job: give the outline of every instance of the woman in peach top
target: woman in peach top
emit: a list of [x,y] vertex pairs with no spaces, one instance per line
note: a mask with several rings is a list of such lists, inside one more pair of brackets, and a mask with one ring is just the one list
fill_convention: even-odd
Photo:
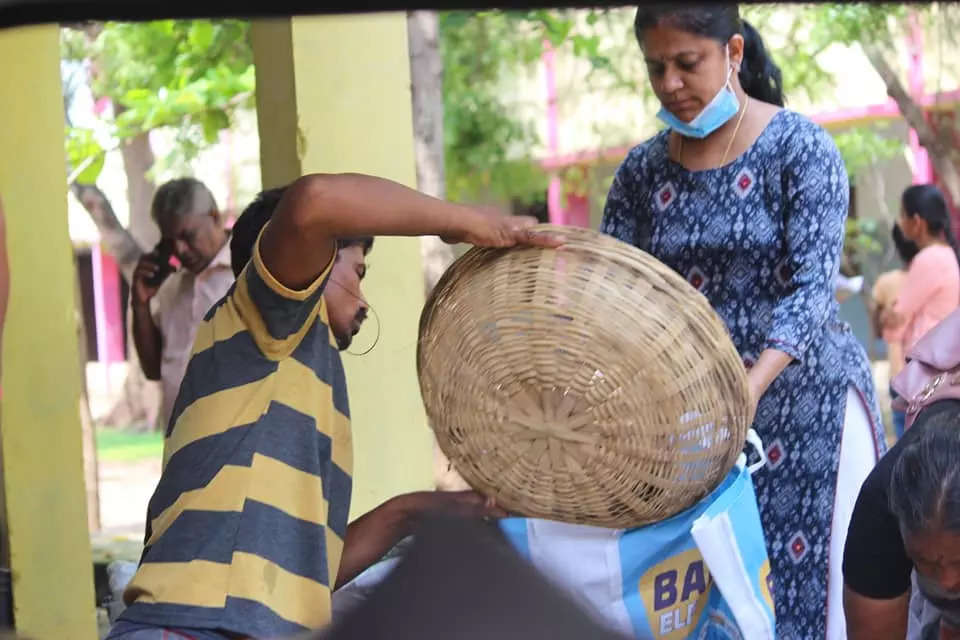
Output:
[[919,339],[960,305],[960,263],[958,263],[957,244],[951,228],[950,217],[946,202],[940,190],[932,184],[909,186],[903,193],[901,201],[901,214],[898,223],[904,235],[918,247],[919,251],[910,263],[906,276],[899,289],[895,303],[883,313],[884,338],[888,341],[899,341],[902,346],[901,353],[905,356]]

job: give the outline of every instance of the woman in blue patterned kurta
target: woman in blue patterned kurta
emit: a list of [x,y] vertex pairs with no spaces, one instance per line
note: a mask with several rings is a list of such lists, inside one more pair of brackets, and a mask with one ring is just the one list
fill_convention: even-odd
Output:
[[754,425],[766,445],[768,466],[754,477],[773,570],[778,639],[845,638],[840,571],[843,541],[858,488],[884,449],[867,356],[848,327],[837,319],[834,284],[843,242],[850,188],[842,159],[830,137],[815,123],[782,107],[778,69],[771,63],[755,30],[740,19],[736,4],[681,8],[673,7],[640,7],[636,20],[636,34],[646,59],[652,87],[663,106],[660,116],[672,126],[632,150],[618,169],[606,205],[602,230],[650,253],[681,274],[706,296],[726,324],[744,361],[757,411]]

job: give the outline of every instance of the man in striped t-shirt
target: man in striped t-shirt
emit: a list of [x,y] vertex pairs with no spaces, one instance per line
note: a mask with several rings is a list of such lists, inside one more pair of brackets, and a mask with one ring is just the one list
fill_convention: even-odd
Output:
[[510,217],[434,199],[387,180],[354,174],[304,176],[285,189],[263,192],[236,222],[230,244],[237,281],[201,324],[165,439],[163,473],[148,508],[146,543],[139,569],[124,594],[128,605],[109,639],[281,637],[330,623],[332,589],[358,574],[406,534],[421,512],[438,509],[470,515],[497,514],[496,509],[474,493],[447,494],[424,492],[397,497],[348,526],[352,464],[352,447],[345,377],[337,348],[348,345],[366,310],[359,285],[365,271],[365,243],[349,239],[377,235],[439,235],[448,240],[501,248],[521,244],[553,245],[554,239],[528,231],[534,219]]

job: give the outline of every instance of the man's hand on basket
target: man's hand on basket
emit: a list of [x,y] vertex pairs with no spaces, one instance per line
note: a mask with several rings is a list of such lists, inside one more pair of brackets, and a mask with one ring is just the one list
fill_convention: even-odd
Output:
[[462,242],[472,244],[479,247],[502,248],[517,246],[532,246],[554,248],[562,244],[561,239],[552,234],[530,230],[539,222],[536,218],[528,216],[515,216],[507,214],[493,207],[464,207],[462,214],[452,221],[450,231],[441,236],[444,241],[451,244]]
[[382,558],[386,552],[403,539],[414,533],[423,519],[432,516],[445,516],[476,519],[501,518],[509,514],[497,507],[493,501],[473,491],[422,491],[396,496],[351,523],[348,528],[339,573],[335,584],[338,588],[358,575],[364,570]]
[[483,518],[500,518],[507,517],[507,512],[497,506],[494,500],[486,497],[474,491],[426,491],[407,494],[397,498],[399,508],[403,510],[411,524],[419,522],[422,518],[435,515],[478,519]]

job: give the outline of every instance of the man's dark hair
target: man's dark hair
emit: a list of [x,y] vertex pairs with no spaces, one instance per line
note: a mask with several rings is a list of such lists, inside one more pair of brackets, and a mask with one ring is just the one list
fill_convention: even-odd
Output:
[[[283,186],[261,191],[250,204],[246,207],[233,226],[231,234],[231,265],[236,278],[251,259],[254,245],[261,231],[272,216],[287,187]],[[353,246],[361,246],[365,256],[372,248],[374,238],[370,236],[341,237],[337,241],[338,248],[342,249]]]
[[166,182],[157,189],[151,204],[151,215],[157,225],[162,227],[174,219],[185,216],[207,213],[218,210],[215,199],[207,186],[201,181],[189,177],[185,177]]

